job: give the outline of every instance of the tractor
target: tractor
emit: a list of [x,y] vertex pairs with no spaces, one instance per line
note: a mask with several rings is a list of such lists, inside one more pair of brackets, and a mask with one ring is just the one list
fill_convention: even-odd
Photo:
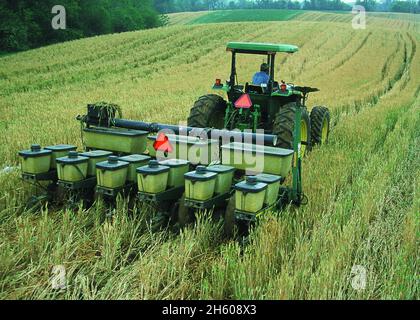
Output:
[[[301,152],[303,156],[313,145],[325,143],[328,139],[330,124],[330,112],[325,106],[315,106],[309,115],[306,104],[309,93],[320,91],[316,88],[298,86],[275,80],[275,59],[277,53],[294,53],[298,51],[298,46],[282,44],[231,42],[227,46],[227,51],[232,53],[230,76],[224,85],[218,78],[212,89],[225,92],[227,96],[227,101],[218,94],[204,95],[197,100],[191,110],[188,120],[188,126],[192,127],[221,129],[225,128],[229,130],[238,129],[242,130],[251,129],[254,133],[258,129],[263,129],[265,133],[277,136],[277,147],[293,149],[293,139],[295,124],[295,116],[299,107],[301,111]],[[265,56],[267,60],[269,80],[267,84],[255,85],[251,83],[239,84],[237,80],[237,59],[239,54],[261,55]],[[241,98],[245,103],[237,103]]]
[[[87,105],[87,115],[76,116],[81,125],[84,149],[78,154],[76,146],[58,145],[42,148],[38,145],[32,145],[31,149],[19,152],[22,163],[22,179],[39,187],[49,183],[46,195],[42,199],[56,200],[58,191],[63,190],[70,194],[72,199],[82,199],[91,204],[93,197],[105,198],[112,205],[119,195],[127,195],[156,208],[157,215],[181,227],[194,220],[197,211],[207,210],[224,217],[225,230],[227,234],[247,234],[250,225],[257,221],[260,216],[271,210],[278,211],[288,204],[303,205],[306,199],[302,186],[302,157],[315,145],[327,142],[330,126],[330,112],[326,107],[320,106],[313,107],[310,116],[305,105],[309,94],[319,89],[275,81],[275,58],[277,53],[293,53],[299,50],[294,45],[233,42],[227,44],[227,50],[232,53],[230,77],[224,84],[218,78],[212,88],[220,93],[201,96],[191,109],[187,127],[167,124],[151,123],[121,118],[121,109],[116,105],[104,103]],[[239,54],[264,55],[265,82],[238,84],[236,61]],[[258,170],[247,167],[249,157],[262,164]],[[227,98],[223,98],[220,92],[224,92]],[[239,154],[241,161],[236,161]]]

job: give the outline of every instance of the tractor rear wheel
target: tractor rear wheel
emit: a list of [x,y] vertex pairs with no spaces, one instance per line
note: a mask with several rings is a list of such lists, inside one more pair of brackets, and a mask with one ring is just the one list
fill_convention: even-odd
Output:
[[[295,116],[297,109],[297,103],[291,102],[281,107],[274,120],[273,125],[273,134],[278,136],[277,145],[275,146],[283,148],[293,149],[294,132],[295,124]],[[301,125],[301,141],[303,142],[301,146],[301,153],[303,157],[311,148],[311,127],[309,115],[306,108],[302,108]]]
[[330,128],[330,113],[327,107],[321,106],[315,106],[312,110],[310,115],[311,123],[311,131],[312,145],[317,145],[317,144],[321,145],[327,142],[329,134]]
[[222,97],[218,95],[213,94],[209,94],[201,97],[196,101],[193,107],[190,112],[190,116],[188,118],[188,127],[207,128],[224,129],[224,122],[225,112],[227,105],[226,101]]

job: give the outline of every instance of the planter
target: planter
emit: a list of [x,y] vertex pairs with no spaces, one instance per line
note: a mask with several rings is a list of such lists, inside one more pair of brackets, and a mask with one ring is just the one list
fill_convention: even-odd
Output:
[[230,166],[218,165],[214,165],[212,166],[208,166],[207,169],[210,173],[211,172],[217,173],[216,185],[215,186],[215,193],[218,194],[223,194],[229,192],[231,188],[234,175],[235,168]]
[[136,173],[137,168],[147,165],[151,158],[149,156],[143,155],[139,155],[136,154],[132,155],[126,156],[118,158],[121,161],[128,162],[129,164],[128,170],[127,181],[133,182],[137,181],[137,171]]
[[251,144],[239,143],[229,143],[231,144],[222,145],[222,162],[223,164],[232,166],[240,170],[244,170],[250,173],[265,173],[278,175],[286,178],[291,169],[293,154],[293,150]]
[[267,184],[258,182],[255,176],[248,176],[246,180],[239,183],[235,185],[235,199],[236,209],[240,211],[251,213],[256,213],[262,209],[264,204],[266,190],[267,188]]
[[185,192],[186,198],[199,201],[204,201],[212,198],[214,194],[217,176],[217,173],[207,171],[206,167],[202,166],[198,166],[196,171],[190,172],[185,174]]
[[85,143],[88,148],[106,150],[122,153],[133,154],[142,154],[146,149],[146,139],[148,132],[144,131],[112,128],[104,128],[92,127],[83,129]]
[[279,176],[267,174],[260,174],[256,176],[258,182],[266,183],[267,185],[267,189],[265,195],[264,203],[268,205],[273,205],[277,200],[280,187],[280,185],[281,177]]
[[164,159],[179,159],[186,160],[193,164],[198,164],[207,165],[215,161],[219,160],[219,143],[217,140],[205,139],[200,139],[196,137],[189,137],[181,135],[165,135],[168,137],[168,141],[172,148],[172,152],[165,153],[164,151],[156,151],[154,148],[154,144],[157,138],[156,136],[148,136],[148,151],[150,156],[163,160]]
[[40,145],[36,145],[32,145],[30,150],[19,151],[19,155],[21,159],[21,166],[22,172],[30,174],[37,174],[49,172],[51,163],[52,151],[48,150],[42,150]]
[[80,154],[81,156],[86,157],[89,159],[88,166],[88,176],[96,176],[96,164],[102,162],[106,161],[112,154],[112,152],[100,150],[94,150],[96,151],[85,152]]
[[166,166],[170,168],[168,180],[168,187],[171,188],[182,186],[184,185],[185,181],[184,175],[189,171],[189,161],[184,160],[172,159],[171,160],[161,161],[160,164]]
[[56,163],[56,159],[59,158],[66,157],[70,151],[76,151],[77,147],[72,145],[68,145],[62,144],[63,145],[58,145],[45,147],[46,150],[52,150],[51,163],[50,167],[53,169],[57,168]]
[[167,189],[168,180],[170,168],[166,166],[161,165],[155,160],[149,161],[149,165],[137,168],[138,180],[138,187],[139,191],[154,194],[162,192]]
[[119,161],[117,156],[110,156],[107,161],[97,163],[96,165],[97,181],[97,185],[101,187],[112,189],[116,189],[122,187],[126,184],[126,180],[128,171],[129,164],[127,162]]
[[75,151],[70,151],[67,157],[58,158],[56,159],[57,167],[58,179],[62,181],[71,182],[75,182],[84,180],[87,176],[88,170],[88,166],[89,158],[81,156]]

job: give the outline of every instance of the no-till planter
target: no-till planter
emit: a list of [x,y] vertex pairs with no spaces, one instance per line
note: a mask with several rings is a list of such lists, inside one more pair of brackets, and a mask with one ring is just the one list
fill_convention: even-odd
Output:
[[287,176],[291,169],[293,154],[293,150],[280,148],[234,142],[234,143],[227,144],[222,146],[222,162],[223,164],[232,166],[240,170],[245,170],[256,173],[264,173],[273,174],[285,177]]
[[118,160],[118,157],[114,156],[110,156],[108,161],[102,162],[96,164],[97,182],[97,186],[112,189],[116,189],[125,186],[127,176],[129,163]]
[[166,166],[170,168],[168,180],[168,187],[170,188],[183,186],[185,181],[184,175],[189,171],[189,161],[183,160],[174,159],[170,159],[170,160],[161,161],[160,164],[164,166]]
[[255,176],[248,176],[245,181],[243,181],[235,185],[235,197],[236,209],[243,212],[256,213],[262,209],[264,204],[265,196],[267,185],[266,183],[259,182]]
[[196,171],[190,172],[185,174],[185,194],[187,199],[199,201],[204,201],[209,199],[213,197],[215,190],[216,181],[217,177],[217,173],[211,172],[207,170],[205,166],[197,166]]
[[128,162],[129,164],[128,170],[127,181],[132,182],[136,182],[137,180],[137,171],[136,173],[137,168],[147,165],[151,158],[149,156],[141,155],[134,154],[134,155],[125,156],[118,159],[121,161]]
[[258,182],[266,183],[267,185],[267,189],[265,195],[264,203],[268,205],[273,205],[277,200],[278,195],[280,187],[281,177],[276,175],[264,174],[260,174],[256,176]]
[[30,174],[36,174],[45,173],[49,171],[51,162],[52,151],[48,150],[42,150],[40,145],[33,144],[30,150],[19,151],[19,155],[21,158],[21,166],[22,172]]
[[100,162],[106,161],[111,154],[112,156],[112,152],[100,150],[96,150],[94,151],[81,153],[80,155],[89,159],[88,164],[88,176],[96,176],[96,164]]
[[86,146],[91,149],[112,150],[112,151],[130,154],[142,154],[146,149],[146,138],[148,134],[147,132],[138,130],[121,129],[113,128],[102,128],[93,127],[84,129],[84,138]]
[[70,151],[76,151],[77,147],[72,145],[68,145],[63,144],[59,145],[45,147],[46,150],[50,150],[52,151],[51,162],[51,166],[50,164],[51,169],[55,169],[57,167],[56,162],[56,158],[61,158],[67,156]]
[[59,181],[72,182],[77,182],[86,179],[88,171],[88,166],[89,158],[81,156],[75,151],[70,151],[67,157],[56,158],[57,166],[57,172]]
[[223,194],[229,192],[231,188],[234,175],[235,168],[229,166],[219,165],[214,165],[207,167],[207,171],[217,173],[217,176],[215,188],[215,193],[218,194]]
[[138,179],[138,191],[143,192],[154,194],[159,193],[165,191],[167,187],[170,168],[167,166],[159,165],[159,162],[155,160],[151,160],[147,166],[140,167],[137,169]]
[[172,152],[164,152],[164,150],[155,150],[154,146],[157,136],[148,136],[148,147],[147,147],[150,156],[159,158],[188,160],[193,164],[198,164],[207,165],[215,161],[219,160],[219,144],[217,140],[205,139],[199,139],[199,137],[175,135],[166,135],[168,142],[172,148]]

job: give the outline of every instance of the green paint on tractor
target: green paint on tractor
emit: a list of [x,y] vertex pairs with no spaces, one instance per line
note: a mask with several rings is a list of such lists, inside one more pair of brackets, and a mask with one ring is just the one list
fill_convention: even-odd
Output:
[[[47,147],[45,151],[35,144],[31,150],[22,151],[22,178],[29,183],[51,182],[47,189],[46,199],[53,199],[57,190],[64,188],[71,196],[70,201],[76,198],[92,201],[92,193],[114,203],[119,194],[130,196],[134,191],[138,200],[150,204],[161,214],[180,227],[194,220],[196,210],[209,210],[224,215],[224,231],[232,236],[235,223],[238,228],[238,235],[246,233],[250,224],[263,214],[290,204],[298,206],[305,203],[302,182],[302,159],[314,144],[327,142],[330,125],[330,116],[327,107],[314,106],[309,116],[306,104],[309,93],[319,91],[315,88],[276,81],[275,62],[277,54],[294,54],[298,52],[298,46],[286,44],[229,42],[226,49],[232,54],[232,60],[229,80],[224,84],[218,78],[213,88],[226,95],[210,94],[200,97],[191,109],[187,127],[181,126],[121,119],[121,110],[117,105],[102,103],[88,105],[87,114],[76,118],[81,122],[85,153],[79,155],[74,152],[75,146],[62,145]],[[266,64],[260,69],[267,74],[268,81],[262,84],[238,83],[236,60],[240,54],[265,56]],[[55,170],[55,158],[59,156],[59,171]],[[287,181],[292,182],[287,185],[282,185]],[[198,164],[211,165],[206,167]]]

